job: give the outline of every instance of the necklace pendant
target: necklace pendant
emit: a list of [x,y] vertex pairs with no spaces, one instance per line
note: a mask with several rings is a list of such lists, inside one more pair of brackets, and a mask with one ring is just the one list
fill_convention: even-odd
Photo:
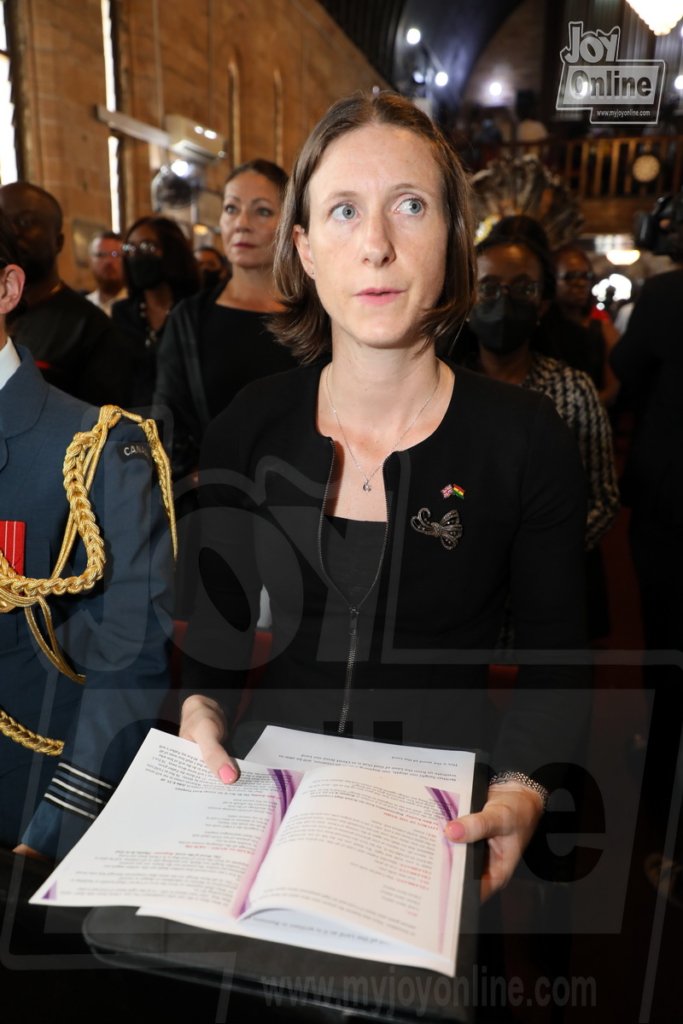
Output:
[[363,490],[366,492],[370,492],[372,488],[368,480],[363,485]]

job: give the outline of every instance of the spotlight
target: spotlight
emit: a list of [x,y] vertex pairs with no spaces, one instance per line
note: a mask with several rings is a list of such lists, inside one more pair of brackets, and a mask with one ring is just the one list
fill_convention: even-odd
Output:
[[683,91],[683,75],[678,75],[674,82],[675,88],[680,91]]
[[186,161],[182,160],[175,160],[171,165],[171,169],[174,173],[180,177],[185,177],[188,173],[190,169],[189,165]]
[[419,29],[413,27],[408,30],[406,36],[406,41],[411,45],[415,45],[419,43],[421,39],[421,33]]
[[489,86],[489,91],[492,96],[497,97],[502,94],[502,84],[497,81],[493,81]]
[[447,85],[449,80],[448,74],[444,71],[439,71],[436,75],[434,80],[436,85],[439,87],[443,87]]

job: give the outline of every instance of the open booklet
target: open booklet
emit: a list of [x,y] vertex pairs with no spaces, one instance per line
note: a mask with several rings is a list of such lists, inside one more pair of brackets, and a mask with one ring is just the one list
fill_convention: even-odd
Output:
[[240,761],[241,779],[231,787],[221,784],[204,766],[197,745],[152,729],[118,788],[94,824],[30,900],[32,904],[76,906],[135,905],[143,915],[161,917],[204,928],[379,961],[426,968],[454,977],[465,863],[466,847],[452,844],[444,836],[445,823],[470,809],[475,755],[467,752],[451,752],[450,780],[420,779],[363,768],[333,766],[301,771]]

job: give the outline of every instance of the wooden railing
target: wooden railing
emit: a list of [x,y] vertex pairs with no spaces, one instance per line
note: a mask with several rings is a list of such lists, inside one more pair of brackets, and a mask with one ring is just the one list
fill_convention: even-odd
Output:
[[[579,199],[654,199],[668,192],[679,192],[683,183],[683,134],[648,137],[588,138],[577,140],[561,140],[551,137],[540,142],[526,143],[505,143],[495,146],[486,145],[462,151],[465,160],[473,165],[473,169],[484,167],[492,160],[504,156],[521,156],[527,153],[535,154],[555,173],[559,175]],[[660,162],[659,173],[653,181],[643,184],[634,179],[632,170],[635,159],[647,153],[654,155]]]

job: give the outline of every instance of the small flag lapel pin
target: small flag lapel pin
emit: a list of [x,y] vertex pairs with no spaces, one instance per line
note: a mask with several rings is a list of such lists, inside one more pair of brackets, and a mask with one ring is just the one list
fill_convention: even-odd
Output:
[[443,498],[446,499],[452,495],[456,495],[461,498],[464,498],[465,494],[465,489],[458,485],[454,484],[449,484],[441,490]]

